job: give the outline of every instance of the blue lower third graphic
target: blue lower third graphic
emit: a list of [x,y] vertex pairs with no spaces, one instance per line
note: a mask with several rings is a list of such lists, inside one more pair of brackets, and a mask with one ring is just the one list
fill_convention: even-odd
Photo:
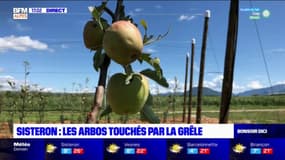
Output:
[[72,148],[61,148],[61,154],[72,154]]
[[187,148],[187,154],[198,154],[198,148]]
[[250,154],[261,154],[261,148],[251,148],[250,150]]
[[135,148],[124,148],[124,154],[135,154]]

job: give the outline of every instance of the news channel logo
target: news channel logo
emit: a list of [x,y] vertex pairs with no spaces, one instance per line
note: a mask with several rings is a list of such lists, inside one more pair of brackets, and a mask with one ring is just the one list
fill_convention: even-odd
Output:
[[29,14],[67,14],[68,10],[68,8],[64,7],[51,7],[43,8],[36,7],[32,8],[13,8],[13,19],[16,20],[27,20]]
[[13,19],[16,20],[23,19],[21,20],[25,19],[24,20],[28,19],[28,8],[13,8]]

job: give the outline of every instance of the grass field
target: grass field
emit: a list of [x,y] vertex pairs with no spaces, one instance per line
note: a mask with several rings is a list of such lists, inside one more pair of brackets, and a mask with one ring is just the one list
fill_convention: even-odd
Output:
[[[0,122],[4,122],[13,121],[13,123],[85,123],[86,115],[90,110],[93,99],[93,94],[88,94],[84,93],[80,94],[38,93],[34,92],[24,96],[18,92],[0,92]],[[233,97],[229,118],[230,122],[235,123],[285,123],[285,95],[278,95],[276,96],[262,96],[240,97]],[[160,118],[162,122],[172,122],[178,123],[182,121],[183,100],[183,96],[154,96],[154,102],[153,109]],[[207,118],[218,119],[219,113],[219,105],[220,97],[203,97],[202,116]],[[121,116],[111,113],[108,120],[112,123],[119,123],[123,121]],[[192,119],[195,119],[196,103],[196,97],[193,97]],[[138,114],[129,116],[129,123],[132,120],[139,120],[134,122],[139,122],[140,116],[141,115]],[[108,122],[107,117],[103,117],[101,122]],[[215,124],[218,121],[214,121]]]

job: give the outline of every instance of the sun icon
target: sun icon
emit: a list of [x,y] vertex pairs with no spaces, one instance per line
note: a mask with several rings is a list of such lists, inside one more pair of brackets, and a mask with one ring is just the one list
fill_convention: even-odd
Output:
[[54,153],[56,148],[58,148],[52,144],[47,144],[46,147],[46,153]]
[[270,15],[271,14],[269,10],[267,10],[267,9],[262,12],[263,17],[268,18]]
[[236,153],[243,153],[246,148],[245,146],[239,143],[240,144],[236,144],[233,148],[233,151]]
[[120,147],[113,143],[109,145],[106,149],[109,153],[117,153]]
[[170,148],[170,151],[173,153],[180,153],[183,148],[181,145],[177,144],[173,144]]

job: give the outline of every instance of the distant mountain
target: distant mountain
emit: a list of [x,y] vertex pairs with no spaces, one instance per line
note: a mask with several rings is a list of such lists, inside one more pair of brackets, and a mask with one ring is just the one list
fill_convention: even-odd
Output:
[[[212,89],[205,87],[203,89],[203,95],[206,96],[220,96],[221,94],[221,93]],[[193,94],[191,95],[196,96],[197,96],[198,91],[198,87],[193,87]],[[167,96],[173,94],[170,92],[166,93],[160,95],[164,96]],[[183,92],[180,92],[176,93],[176,95],[182,96],[184,93]]]
[[282,84],[273,86],[272,87],[271,89],[270,87],[264,88],[251,90],[247,91],[237,94],[239,96],[246,96],[261,95],[267,95],[276,94],[274,95],[279,94],[285,94],[285,84]]

